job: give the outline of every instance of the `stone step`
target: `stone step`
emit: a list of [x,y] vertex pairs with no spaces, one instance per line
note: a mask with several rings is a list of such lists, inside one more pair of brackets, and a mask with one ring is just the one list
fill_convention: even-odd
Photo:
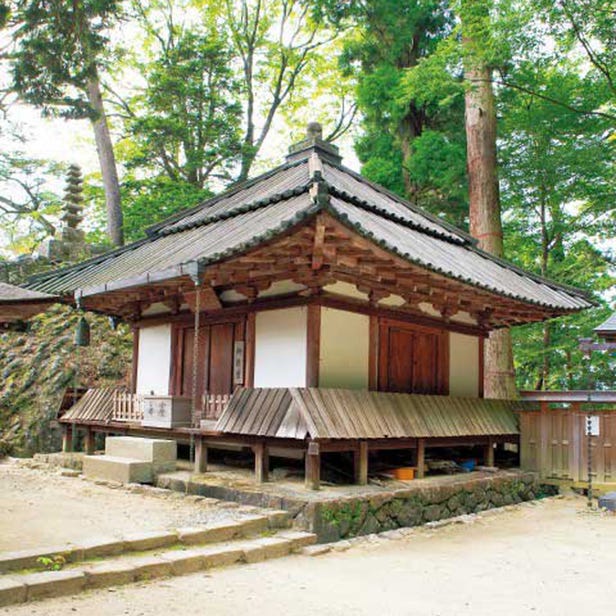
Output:
[[76,594],[85,590],[114,586],[164,577],[184,575],[207,569],[227,566],[238,563],[252,563],[285,556],[315,542],[316,534],[299,531],[282,531],[273,536],[226,542],[183,549],[164,549],[145,555],[127,555],[98,562],[80,564],[65,570],[0,576],[0,607],[44,598]]
[[83,473],[87,478],[108,480],[123,483],[152,483],[154,476],[153,463],[131,458],[106,455],[94,455],[83,457]]
[[273,510],[265,513],[245,517],[237,521],[215,523],[205,527],[193,527],[181,528],[171,532],[161,531],[152,531],[128,534],[118,538],[108,537],[97,537],[78,545],[68,544],[51,547],[0,553],[0,574],[27,569],[32,569],[40,567],[39,559],[61,556],[68,563],[74,563],[112,556],[117,556],[128,552],[147,551],[177,545],[188,547],[229,541],[253,536],[272,530],[287,529],[291,523],[287,512]]
[[105,454],[113,457],[128,458],[156,464],[164,464],[175,463],[177,459],[177,443],[173,440],[120,436],[122,437],[107,437],[105,443]]

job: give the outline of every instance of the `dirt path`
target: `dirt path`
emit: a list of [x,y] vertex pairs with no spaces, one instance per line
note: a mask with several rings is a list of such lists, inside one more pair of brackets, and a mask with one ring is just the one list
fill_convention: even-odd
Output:
[[616,569],[616,517],[586,513],[583,500],[578,498],[548,501],[499,514],[479,518],[474,523],[434,529],[419,529],[402,539],[367,542],[342,553],[334,552],[318,557],[294,556],[273,561],[106,591],[99,591],[73,598],[56,599],[14,608],[0,614],[60,616],[71,614],[105,614],[135,616],[191,615],[283,614],[291,616],[319,613],[331,616],[346,615],[515,616],[523,614],[562,616],[612,612]]
[[29,469],[12,462],[0,463],[0,552],[38,547],[54,546],[100,536],[113,537],[132,532],[173,529],[184,526],[197,526],[218,520],[240,518],[243,514],[240,510],[209,505],[206,501],[194,502],[178,494],[171,493],[164,497],[147,494],[135,494],[122,489],[113,489],[76,478],[60,476],[58,472]]

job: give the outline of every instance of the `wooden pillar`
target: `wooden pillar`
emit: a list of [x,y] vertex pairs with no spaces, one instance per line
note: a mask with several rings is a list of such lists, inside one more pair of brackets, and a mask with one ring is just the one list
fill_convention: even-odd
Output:
[[269,454],[267,446],[263,443],[257,443],[253,448],[255,459],[255,479],[257,483],[267,482],[269,474]]
[[416,453],[417,457],[417,475],[416,473],[417,478],[423,478],[425,474],[425,439],[419,438],[421,439],[417,439],[417,449]]
[[359,485],[367,485],[368,481],[368,441],[360,441],[359,448],[354,451],[354,463],[355,483]]
[[73,426],[69,424],[64,424],[63,428],[62,443],[62,450],[65,454],[73,451]]
[[306,362],[306,383],[307,387],[318,387],[319,379],[320,343],[321,313],[321,306],[310,304],[307,309],[307,339]]
[[204,438],[200,436],[197,436],[195,442],[195,451],[194,472],[197,474],[201,474],[207,472],[208,454],[208,450]]
[[305,483],[306,487],[315,490],[320,490],[320,461],[321,463],[319,444],[315,442],[309,442],[305,457]]
[[86,455],[91,455],[95,453],[95,435],[94,431],[90,428],[86,428],[83,448]]
[[488,442],[485,446],[484,453],[484,465],[490,467],[494,467],[494,443],[492,438],[488,438]]

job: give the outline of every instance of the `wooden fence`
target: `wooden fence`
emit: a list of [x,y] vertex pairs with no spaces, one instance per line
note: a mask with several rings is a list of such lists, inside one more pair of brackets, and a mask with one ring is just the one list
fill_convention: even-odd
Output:
[[203,396],[203,419],[213,420],[218,419],[228,404],[232,394],[207,394]]
[[114,393],[112,417],[112,421],[132,423],[140,423],[143,419],[143,411],[141,403],[141,397],[136,394],[118,391]]
[[522,469],[538,472],[543,479],[552,480],[562,483],[582,483],[588,480],[588,437],[586,433],[586,425],[588,414],[598,417],[598,435],[590,437],[591,447],[593,482],[600,484],[616,484],[616,407],[603,410],[584,410],[580,402],[573,402],[566,408],[556,408],[547,401],[542,401],[537,411],[520,411],[520,461]]

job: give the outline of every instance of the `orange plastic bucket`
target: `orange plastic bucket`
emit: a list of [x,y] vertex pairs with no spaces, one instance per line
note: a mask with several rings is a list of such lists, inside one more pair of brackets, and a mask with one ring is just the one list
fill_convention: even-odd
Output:
[[399,468],[393,469],[392,473],[394,478],[400,480],[413,480],[415,476],[415,467],[401,467]]

